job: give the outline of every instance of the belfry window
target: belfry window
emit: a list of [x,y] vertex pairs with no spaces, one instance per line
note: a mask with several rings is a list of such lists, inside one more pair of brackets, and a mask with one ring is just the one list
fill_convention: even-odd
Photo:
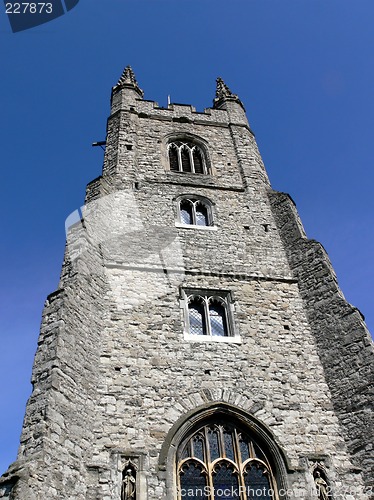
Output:
[[[196,429],[182,441],[177,450],[177,482],[178,500],[184,500],[203,497],[207,500],[217,500],[221,498],[232,500],[250,500],[260,498],[264,500],[274,500],[278,499],[277,487],[272,469],[271,461],[267,456],[265,447],[258,442],[244,429],[233,424],[231,419],[229,423],[224,417],[220,419],[214,419]],[[218,496],[225,491],[225,496]]]
[[200,199],[188,198],[184,198],[179,201],[179,220],[181,224],[188,225],[205,226],[209,226],[213,225],[212,217],[211,206],[208,201]]
[[222,294],[214,293],[195,293],[191,291],[184,291],[186,306],[186,333],[195,336],[222,337],[228,337],[233,335],[232,330],[232,322],[230,317],[229,300],[229,293]]
[[177,140],[168,144],[168,153],[170,170],[176,172],[180,172],[200,174],[209,174],[206,160],[203,150],[197,145],[190,141],[186,141]]

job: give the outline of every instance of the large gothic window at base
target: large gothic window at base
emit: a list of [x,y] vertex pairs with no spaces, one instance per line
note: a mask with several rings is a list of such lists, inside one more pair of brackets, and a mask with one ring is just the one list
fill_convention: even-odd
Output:
[[256,438],[243,428],[238,427],[221,419],[210,421],[196,429],[180,443],[177,453],[177,480],[178,500],[196,499],[215,500],[278,500],[278,495],[270,458],[264,445],[260,445]]

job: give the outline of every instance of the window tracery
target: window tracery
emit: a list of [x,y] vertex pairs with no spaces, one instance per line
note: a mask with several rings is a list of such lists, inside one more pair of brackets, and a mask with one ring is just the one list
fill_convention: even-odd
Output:
[[168,152],[170,171],[181,172],[200,174],[208,174],[209,172],[205,155],[201,147],[191,141],[176,140],[168,144]]
[[191,293],[186,294],[187,306],[187,325],[188,333],[192,335],[202,335],[218,337],[224,337],[232,335],[230,328],[228,295],[222,296],[214,294],[204,294]]
[[184,198],[179,201],[179,217],[180,223],[186,225],[207,226],[211,226],[213,221],[212,218],[212,213],[210,204],[205,200],[193,198]]
[[[178,500],[184,500],[203,497],[207,500],[216,500],[220,498],[240,500],[251,500],[257,498],[268,500],[278,499],[277,489],[271,463],[261,445],[244,430],[222,419],[201,426],[186,438],[178,447],[177,458]],[[224,497],[220,496],[220,492],[224,492]]]

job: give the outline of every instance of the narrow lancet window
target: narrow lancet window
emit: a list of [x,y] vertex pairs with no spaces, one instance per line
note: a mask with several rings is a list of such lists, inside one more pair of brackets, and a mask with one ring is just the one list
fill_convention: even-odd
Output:
[[249,499],[256,498],[256,491],[261,493],[261,497],[265,500],[273,500],[273,496],[271,494],[271,487],[269,477],[269,472],[265,466],[259,462],[250,462],[245,469],[244,474],[244,480],[247,492],[249,493],[248,497]]
[[214,466],[212,477],[213,475],[213,490],[218,493],[213,497],[218,500],[219,496],[219,492],[225,492],[225,500],[237,500],[240,498],[238,494],[239,490],[239,486],[238,475],[233,466],[229,463],[221,461]]
[[191,162],[190,153],[189,149],[186,146],[181,149],[181,171],[186,172],[190,172],[192,171],[192,167]]
[[196,461],[190,460],[183,464],[180,471],[180,479],[179,498],[182,500],[190,500],[195,498],[198,499],[199,492],[207,490],[206,489],[207,484],[206,479],[207,475],[202,465]]
[[225,307],[222,303],[217,302],[209,303],[209,314],[211,330],[211,334],[214,336],[223,336],[227,335],[227,328],[225,314],[226,314]]
[[193,149],[193,157],[194,169],[195,173],[198,173],[203,174],[204,172],[204,164],[202,154],[200,150],[195,146]]
[[169,149],[169,158],[170,170],[175,171],[179,171],[178,151],[177,147],[176,147],[173,145],[171,145]]
[[191,299],[189,306],[189,320],[190,330],[191,334],[196,335],[206,335],[206,321],[204,304],[202,300],[198,298]]
[[208,214],[208,210],[207,206],[203,203],[198,201],[195,205],[195,209],[196,225],[204,226],[208,226],[209,225]]
[[191,225],[194,223],[193,214],[194,208],[193,203],[189,200],[182,200],[180,203],[180,220],[182,224]]

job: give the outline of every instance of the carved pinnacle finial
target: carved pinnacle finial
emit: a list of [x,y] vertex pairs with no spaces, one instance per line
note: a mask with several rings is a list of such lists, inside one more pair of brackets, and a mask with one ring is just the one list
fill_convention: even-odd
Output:
[[118,85],[119,84],[130,83],[128,84],[138,85],[136,80],[135,75],[130,65],[128,65],[124,70],[117,84]]
[[231,97],[236,97],[225,83],[221,77],[216,78],[216,98]]
[[222,102],[227,99],[228,100],[233,100],[237,102],[243,106],[238,96],[238,95],[232,93],[228,86],[225,83],[221,77],[216,78],[216,94],[215,98],[213,102],[214,107],[219,107]]
[[137,81],[135,77],[135,75],[130,65],[128,65],[124,70],[117,84],[113,87],[113,91],[117,90],[121,88],[131,88],[135,90],[142,98],[144,94],[144,93],[140,88]]

